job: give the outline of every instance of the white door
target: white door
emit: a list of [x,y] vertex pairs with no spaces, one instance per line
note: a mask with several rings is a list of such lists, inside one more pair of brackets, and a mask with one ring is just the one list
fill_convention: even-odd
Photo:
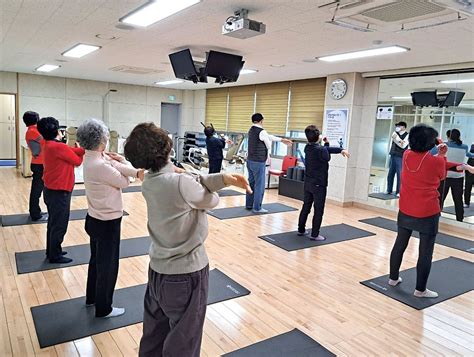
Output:
[[15,97],[12,95],[6,95],[4,94],[0,96],[0,159],[15,159],[16,155],[16,146],[15,123]]

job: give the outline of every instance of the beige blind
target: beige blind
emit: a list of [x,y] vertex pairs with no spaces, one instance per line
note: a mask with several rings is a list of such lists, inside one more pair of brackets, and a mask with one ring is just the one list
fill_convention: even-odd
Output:
[[286,126],[288,106],[289,82],[281,82],[275,83],[256,85],[256,112],[260,112],[264,117],[264,127],[270,134],[285,135],[286,130]]
[[227,130],[227,104],[228,88],[220,88],[218,89],[210,89],[206,91],[206,117],[205,121],[206,125],[212,123],[216,130]]
[[293,81],[290,83],[291,87],[291,94],[288,130],[303,131],[307,126],[312,124],[317,126],[322,131],[324,111],[326,80],[325,78],[318,78],[316,79]]
[[254,100],[255,86],[253,85],[248,86],[230,87],[229,90],[229,121],[228,130],[232,132],[240,132],[244,133],[248,131],[251,126],[251,117],[254,112]]

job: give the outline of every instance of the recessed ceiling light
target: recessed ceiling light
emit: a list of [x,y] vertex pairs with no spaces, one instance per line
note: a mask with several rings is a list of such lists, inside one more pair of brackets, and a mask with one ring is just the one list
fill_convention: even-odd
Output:
[[40,72],[50,72],[59,68],[61,67],[58,65],[45,64],[36,68],[35,71]]
[[240,72],[241,75],[250,74],[258,72],[257,70],[251,69],[242,69]]
[[63,53],[61,54],[64,56],[69,57],[80,58],[101,48],[100,46],[90,45],[79,43]]
[[135,26],[146,27],[183,10],[200,2],[200,0],[171,0],[166,1],[162,0],[163,1],[150,1],[118,20],[121,22]]
[[358,51],[334,55],[319,57],[318,59],[322,61],[331,62],[354,59],[383,55],[399,53],[409,51],[409,49],[404,47],[398,46],[388,46],[390,47],[385,47],[374,49]]
[[176,79],[175,80],[171,80],[165,81],[156,82],[153,84],[158,85],[169,85],[182,83],[185,81]]
[[306,63],[313,63],[317,62],[317,59],[315,58],[311,58],[307,59],[303,59],[302,61]]
[[396,100],[403,100],[410,99],[413,97],[409,96],[392,96],[389,98]]
[[277,68],[281,68],[285,66],[284,64],[270,64],[271,67]]
[[474,78],[470,78],[472,79],[463,79],[447,80],[443,80],[439,81],[440,83],[449,84],[467,83],[472,83],[474,82]]

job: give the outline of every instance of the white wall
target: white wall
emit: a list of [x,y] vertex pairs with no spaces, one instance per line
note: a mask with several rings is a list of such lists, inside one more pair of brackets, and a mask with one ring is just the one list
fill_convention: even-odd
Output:
[[1,72],[0,70],[0,93],[9,93],[13,94],[17,93],[17,84],[16,73],[8,72]]

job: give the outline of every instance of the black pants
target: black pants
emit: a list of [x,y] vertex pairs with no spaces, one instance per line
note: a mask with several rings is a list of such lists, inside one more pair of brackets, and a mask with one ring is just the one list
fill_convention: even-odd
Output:
[[[417,271],[416,290],[423,292],[426,290],[427,281],[431,270],[432,258],[436,235],[426,234],[420,232],[418,261],[416,267]],[[403,257],[403,255],[408,245],[412,232],[412,230],[404,227],[398,226],[398,234],[390,256],[390,279],[395,280],[399,279],[399,271]]]
[[464,177],[458,178],[451,178],[447,177],[444,183],[444,188],[442,191],[442,203],[441,207],[445,206],[443,205],[450,188],[454,203],[456,216],[456,220],[462,222],[464,217],[463,199],[464,181]]
[[302,233],[305,231],[306,223],[309,214],[311,210],[311,207],[314,203],[314,211],[312,223],[312,231],[311,236],[316,237],[319,235],[321,225],[324,212],[326,198],[327,192],[327,187],[323,186],[311,186],[307,185],[309,186],[305,186],[304,197],[304,201],[302,209],[299,216],[298,231]]
[[61,246],[68,227],[70,211],[71,192],[56,190],[51,190],[45,187],[44,190],[44,198],[48,212],[47,235],[47,241],[46,256],[51,260],[57,259],[61,257],[62,250]]
[[200,356],[200,352],[204,321],[206,312],[209,283],[209,267],[207,266],[203,269],[189,274],[167,275],[157,273],[150,268],[148,284],[145,297],[144,306],[143,335],[140,342],[139,357],[196,357]]
[[44,188],[43,175],[43,164],[31,164],[30,168],[32,172],[32,182],[29,200],[29,210],[30,216],[32,220],[38,220],[41,216],[41,211],[39,201]]
[[464,195],[464,203],[469,206],[470,204],[471,197],[473,184],[474,184],[474,174],[472,174],[466,171],[465,174],[466,175]]
[[209,160],[209,174],[215,173],[219,173],[221,172],[222,164],[222,159],[216,159],[218,160],[212,159],[214,160]]
[[121,218],[105,221],[99,220],[87,215],[85,225],[85,229],[90,238],[90,243],[91,255],[89,263],[86,296],[86,304],[95,304],[95,309],[96,317],[103,317],[107,315],[112,311],[113,295],[118,274],[119,266],[120,250]]

